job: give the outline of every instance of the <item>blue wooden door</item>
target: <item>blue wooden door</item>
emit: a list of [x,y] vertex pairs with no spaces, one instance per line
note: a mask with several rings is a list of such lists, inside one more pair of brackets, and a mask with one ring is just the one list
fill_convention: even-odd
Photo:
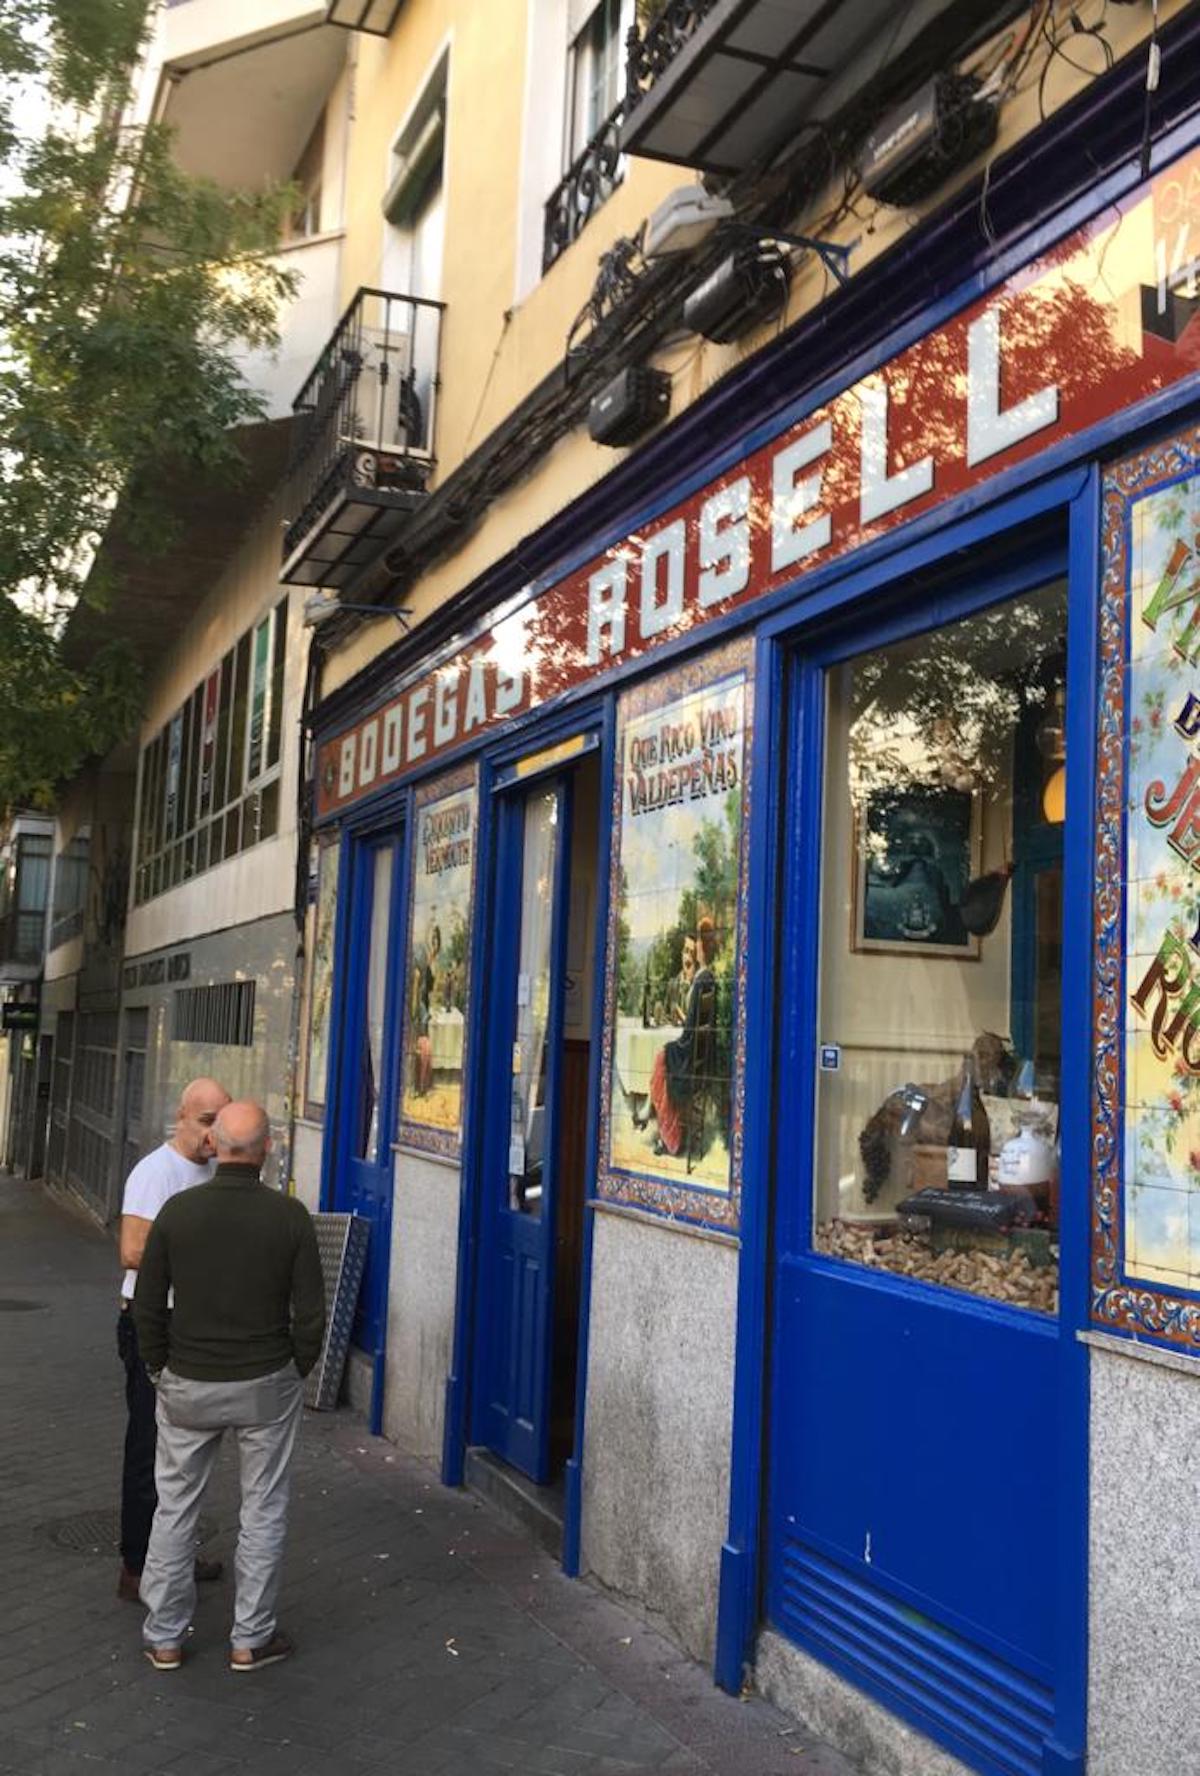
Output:
[[399,1001],[394,954],[398,919],[394,916],[400,880],[401,837],[391,832],[357,843],[351,862],[351,927],[347,989],[341,999],[345,1024],[342,1032],[334,1208],[362,1216],[371,1227],[366,1264],[352,1340],[379,1363],[384,1351],[390,1242],[393,1118],[398,1038],[395,1027]]
[[476,1438],[541,1484],[550,1478],[550,1396],[558,1138],[558,1089],[560,1068],[570,804],[569,783],[560,777],[500,794],[497,811],[497,877],[492,912],[487,1101],[484,1164]]
[[[1058,956],[1057,931],[1020,929],[1034,903],[1010,887],[1022,807],[1048,822],[1050,751],[1021,747],[1022,725],[1047,726],[1065,676],[1066,589],[1060,580],[988,608],[978,595],[940,606],[936,630],[893,621],[875,640],[861,631],[797,666],[785,874],[780,1081],[775,1167],[777,1205],[766,1610],[774,1627],[988,1776],[1036,1776],[1077,1766],[1052,1754],[1058,1674],[1082,1628],[1059,1613],[1058,1550],[1069,1533],[1057,1272],[1060,1182],[1050,1168],[1061,1073],[1059,1037],[1020,997],[1039,989],[1013,957]],[[1011,1189],[1016,1141],[1028,1127],[1044,1142],[1027,1188]],[[965,1096],[983,1108],[957,1121]]]

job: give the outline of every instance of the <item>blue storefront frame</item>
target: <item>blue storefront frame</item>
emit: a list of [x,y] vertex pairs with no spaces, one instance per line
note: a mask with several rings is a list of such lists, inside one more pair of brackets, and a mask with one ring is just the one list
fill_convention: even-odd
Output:
[[[1086,1653],[1087,1355],[1074,1335],[1087,1324],[1087,1131],[1090,979],[1089,770],[1095,625],[1096,474],[1090,471],[1063,476],[1023,498],[1005,502],[865,574],[850,576],[814,623],[770,625],[760,640],[762,683],[771,685],[779,708],[785,662],[804,660],[798,773],[763,803],[763,827],[752,839],[761,900],[779,878],[779,808],[787,799],[787,831],[800,839],[807,857],[818,853],[822,829],[822,746],[818,704],[822,662],[939,625],[1066,571],[1069,591],[1069,757],[1071,765],[1064,902],[1077,910],[1068,924],[1064,976],[1063,1051],[1064,1165],[1082,1183],[1071,1199],[1073,1238],[1063,1231],[1054,1484],[1061,1509],[1054,1578],[1047,1604],[1057,1624],[1050,1681],[1056,1713],[1042,1768],[1062,1773],[1082,1769]],[[725,1687],[736,1690],[751,1659],[761,1613],[759,1582],[772,1589],[778,1574],[763,1571],[762,1481],[771,1464],[766,1390],[770,1365],[768,1291],[773,1270],[775,1122],[771,1074],[810,1078],[817,1040],[818,901],[810,893],[781,925],[769,917],[752,921],[750,979],[779,982],[782,968],[798,971],[793,1028],[774,1029],[775,1055],[764,1054],[773,1018],[760,1019],[748,1142],[760,1187],[746,1192],[740,1281],[730,1534],[723,1551],[716,1677]],[[973,586],[941,596],[901,591],[913,577],[963,556],[965,581],[983,552],[993,553],[1008,537],[1012,545],[981,591]],[[965,1746],[859,1665],[828,1660],[845,1676],[961,1756]],[[788,1152],[812,1152],[811,1097],[802,1093],[802,1109],[785,1136]],[[1057,543],[1027,545],[1028,530],[1051,521],[1060,536]],[[900,1279],[883,1279],[880,1294],[902,1300]],[[842,637],[831,656],[824,636],[832,629]],[[776,761],[786,748],[772,744]]]
[[350,1032],[360,1030],[365,1010],[366,971],[354,964],[363,957],[369,938],[370,909],[362,892],[367,860],[379,844],[394,843],[394,860],[389,901],[388,954],[382,1052],[386,1059],[380,1090],[381,1119],[388,1162],[386,1188],[372,1222],[370,1238],[384,1248],[359,1315],[374,1328],[370,1349],[364,1349],[371,1365],[371,1391],[368,1421],[373,1435],[382,1431],[390,1260],[393,1154],[399,1071],[402,996],[394,990],[398,959],[406,935],[410,864],[410,786],[404,786],[342,824],[336,895],[338,908],[350,906],[352,917],[336,919],[326,1115],[324,1120],[319,1201],[325,1212],[353,1208],[345,1195],[346,1140],[353,1113],[354,1080],[350,1078]]
[[[480,1327],[487,1310],[482,1231],[485,1214],[486,1165],[481,1136],[488,1125],[488,1080],[482,1067],[476,1067],[468,1081],[464,1131],[452,1366],[446,1384],[441,1478],[446,1485],[462,1485],[476,1404]],[[478,906],[491,908],[498,890],[499,844],[497,795],[512,784],[516,762],[533,750],[551,750],[578,737],[599,754],[602,801],[611,782],[613,763],[614,697],[606,694],[537,722],[533,740],[528,723],[514,724],[516,735],[486,754],[482,763],[478,842],[480,863]],[[592,1003],[587,1129],[585,1138],[586,1170],[574,1437],[565,1472],[562,1564],[569,1576],[578,1574],[582,1515],[582,1463],[590,1314],[591,1260],[599,1118],[600,1051],[603,1028],[603,992],[595,990]],[[610,831],[602,822],[597,863],[596,930],[607,929]],[[496,1007],[476,995],[471,1007],[473,1054],[484,1053],[489,1034],[494,1044]],[[471,957],[472,979],[483,979],[490,939],[490,917],[482,912],[475,919]],[[603,967],[603,946],[597,944],[595,967]]]

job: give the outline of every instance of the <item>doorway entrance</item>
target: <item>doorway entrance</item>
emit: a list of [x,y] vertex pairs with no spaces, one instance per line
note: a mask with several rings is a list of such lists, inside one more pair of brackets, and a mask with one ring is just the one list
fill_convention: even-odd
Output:
[[402,877],[403,833],[395,829],[359,840],[350,859],[350,919],[343,1032],[338,1071],[338,1111],[331,1208],[364,1217],[370,1229],[365,1268],[351,1340],[371,1357],[375,1365],[373,1419],[381,1408],[391,1230],[392,1161],[398,1045],[387,1037],[397,1027],[395,999],[399,975],[394,954],[400,922],[396,915]]
[[535,775],[537,761],[516,767],[495,792],[495,881],[488,943],[486,1072],[481,1179],[480,1259],[471,1438],[539,1486],[558,1489],[574,1435],[594,983],[597,949],[600,753],[588,737],[571,764]]
[[1002,602],[943,597],[936,619],[839,636],[795,666],[794,789],[784,889],[789,968],[782,980],[783,1054],[814,1057],[803,1088],[780,1092],[776,1144],[776,1235],[766,1609],[769,1624],[988,1776],[1041,1776],[1054,1742],[1072,1648],[1081,1634],[1058,1583],[1060,1551],[1072,1534],[1070,1464],[1086,1461],[1083,1433],[1071,1449],[1059,1296],[1060,1200],[1087,1179],[1059,1177],[1059,1111],[1064,1073],[1062,952],[1067,582],[1052,571]]

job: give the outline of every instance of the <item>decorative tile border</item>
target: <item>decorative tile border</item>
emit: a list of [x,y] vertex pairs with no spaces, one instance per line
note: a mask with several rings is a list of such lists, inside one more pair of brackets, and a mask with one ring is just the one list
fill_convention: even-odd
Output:
[[[740,1224],[745,1108],[745,1045],[747,893],[752,800],[753,640],[742,639],[693,659],[678,668],[639,683],[622,697],[619,704],[611,812],[612,843],[605,973],[597,1195],[604,1202],[625,1205],[694,1226],[736,1234]],[[609,1164],[614,1053],[617,1022],[617,957],[626,730],[632,720],[695,692],[712,689],[739,677],[744,685],[742,794],[734,985],[734,1046],[730,1084],[731,1104],[729,1139],[730,1171],[728,1192],[692,1186],[626,1170]]]
[[402,1043],[397,1142],[452,1161],[460,1159],[462,1139],[461,1117],[466,1098],[468,1075],[471,979],[470,968],[476,888],[478,877],[478,839],[479,825],[477,764],[472,763],[418,786],[413,795],[411,807],[412,830],[411,865],[408,886],[408,911],[403,974],[405,1006],[414,940],[415,895],[414,890],[418,859],[419,827],[422,813],[432,804],[468,791],[475,791],[471,829],[471,883],[466,922],[468,936],[465,992],[467,1009],[464,1015],[459,1128],[449,1130],[422,1123],[403,1114],[404,1083],[409,1063],[409,1021],[406,1008],[401,1017]]
[[1135,504],[1147,495],[1200,472],[1200,427],[1194,427],[1110,467],[1103,486],[1094,880],[1093,1035],[1091,1127],[1092,1203],[1091,1232],[1091,1321],[1106,1332],[1153,1339],[1166,1346],[1200,1352],[1200,1301],[1126,1275],[1124,1053],[1127,992],[1125,968],[1129,842],[1126,811],[1133,713],[1127,687],[1131,636],[1132,515]]

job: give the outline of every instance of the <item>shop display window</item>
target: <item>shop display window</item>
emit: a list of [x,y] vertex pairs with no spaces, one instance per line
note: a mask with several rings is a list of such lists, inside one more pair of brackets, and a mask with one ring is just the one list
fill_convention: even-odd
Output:
[[813,1246],[821,1254],[1047,1313],[1057,1312],[1063,792],[1065,781],[1066,592],[1058,583],[902,643],[855,657],[828,672]]
[[399,1139],[436,1152],[455,1152],[462,1126],[477,801],[473,775],[459,773],[418,789],[413,806],[413,836],[402,1048]]

